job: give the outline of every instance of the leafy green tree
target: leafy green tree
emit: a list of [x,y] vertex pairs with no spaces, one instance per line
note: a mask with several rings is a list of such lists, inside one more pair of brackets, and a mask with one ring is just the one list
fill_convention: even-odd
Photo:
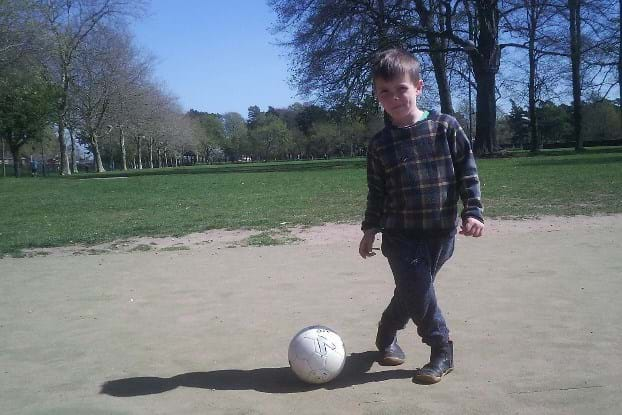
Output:
[[573,131],[571,117],[572,111],[571,107],[564,105],[556,105],[550,101],[545,101],[537,108],[536,115],[538,119],[539,130],[541,135],[541,142],[545,145],[558,145],[563,143],[567,143],[573,140]]
[[250,139],[255,145],[256,150],[261,159],[265,160],[278,158],[285,159],[289,153],[291,141],[291,136],[284,121],[272,114],[269,116],[265,116],[262,122],[249,131]]
[[345,119],[338,123],[340,140],[335,148],[335,154],[342,157],[347,156],[353,157],[362,154],[362,148],[366,146],[367,138],[372,135],[367,133],[367,128],[363,121],[358,119]]
[[260,107],[256,106],[252,106],[248,108],[248,113],[247,124],[249,129],[253,129],[258,126],[263,122],[263,117],[265,117],[260,108]]
[[60,92],[54,86],[45,80],[41,73],[24,68],[20,68],[8,77],[6,72],[0,80],[0,133],[8,145],[13,157],[14,173],[16,177],[20,177],[20,151],[23,146],[34,141],[41,140],[46,129],[50,127],[50,122],[55,113],[55,104]]
[[223,115],[225,144],[224,149],[228,159],[232,161],[235,161],[239,159],[248,136],[247,124],[243,117],[238,112],[230,112]]
[[[200,128],[197,135],[195,137],[197,150],[204,155],[205,160],[210,161],[221,161],[225,156],[223,148],[225,140],[225,130],[222,116],[220,114],[203,112],[191,110],[187,114],[189,118],[197,121]],[[214,156],[210,155],[214,151]]]
[[296,128],[299,132],[294,135],[295,141],[294,145],[297,154],[304,158],[311,158],[318,157],[318,154],[323,154],[325,151],[317,149],[323,145],[316,142],[319,138],[320,142],[323,138],[317,135],[315,127],[320,123],[328,121],[330,117],[328,111],[321,107],[316,105],[303,105],[296,108],[297,112],[294,117]]
[[525,146],[528,141],[529,129],[529,120],[527,111],[520,107],[514,100],[511,100],[511,110],[508,116],[509,127],[512,133],[511,138],[512,145],[522,148]]
[[323,120],[315,123],[309,131],[310,141],[309,149],[312,156],[319,158],[326,158],[331,154],[336,146],[334,145],[339,138],[339,131],[338,126],[334,122],[327,120]]
[[620,124],[619,109],[613,101],[596,96],[594,96],[588,102],[583,104],[583,128],[584,140],[587,142],[605,142],[613,140],[620,140],[620,133],[622,129]]
[[315,105],[308,105],[303,107],[301,111],[297,113],[296,120],[299,129],[305,134],[310,134],[313,127],[316,123],[327,120],[329,119],[329,115],[327,110],[319,106]]
[[510,123],[509,117],[507,116],[502,116],[498,118],[496,126],[497,130],[498,144],[502,147],[512,145],[513,139],[513,132]]

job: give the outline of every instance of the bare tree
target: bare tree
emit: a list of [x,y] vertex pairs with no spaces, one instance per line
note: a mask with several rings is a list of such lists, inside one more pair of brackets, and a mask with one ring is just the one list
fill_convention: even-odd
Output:
[[97,171],[101,172],[105,171],[102,161],[100,145],[100,138],[113,132],[109,126],[113,123],[114,110],[119,96],[126,92],[124,87],[128,82],[128,77],[132,75],[131,66],[136,65],[137,53],[131,43],[131,37],[120,29],[101,26],[90,32],[88,40],[77,49],[71,87],[69,93],[74,97],[72,106],[78,120],[78,126],[80,134],[93,153]]
[[580,68],[581,62],[581,4],[582,0],[568,0],[569,25],[570,41],[570,56],[572,72],[573,113],[574,136],[576,149],[580,151],[583,147],[581,129],[582,125],[581,100],[581,72]]
[[436,31],[445,31],[445,22],[442,16],[442,10],[440,2],[432,1],[428,0],[428,4],[422,0],[415,0],[415,9],[419,17],[420,25],[420,29],[415,28],[415,33],[419,32],[424,35],[429,46],[429,53],[438,87],[441,107],[441,111],[448,114],[453,114],[454,111],[451,94],[451,89],[447,74],[448,70],[447,65],[448,38],[437,36]]
[[[448,94],[444,72],[447,64],[445,52],[456,51],[468,54],[477,87],[477,137],[474,148],[480,153],[491,153],[497,150],[496,135],[496,75],[499,69],[501,49],[499,42],[499,25],[500,13],[498,0],[448,0],[320,1],[271,0],[270,4],[278,12],[281,30],[291,34],[292,40],[283,44],[292,47],[294,79],[303,94],[314,92],[333,101],[340,96],[362,103],[369,94],[369,73],[368,64],[373,53],[383,47],[397,45],[416,51],[430,51],[440,93]],[[442,98],[443,110],[452,112],[451,99]]]
[[167,92],[160,86],[150,94],[147,108],[148,114],[149,124],[145,130],[146,134],[154,141],[164,141],[167,137],[176,145],[178,145],[182,154],[184,148],[188,149],[193,148],[191,137],[193,136],[189,131],[189,126],[177,101],[177,98]]
[[62,92],[58,105],[58,136],[61,158],[61,175],[71,175],[65,140],[65,130],[70,103],[70,87],[72,73],[74,69],[76,52],[92,30],[107,21],[117,18],[139,15],[143,8],[143,1],[137,0],[38,0],[37,5],[39,10],[43,17],[42,22],[49,34],[50,48],[53,52],[52,67],[52,73]]
[[37,50],[41,48],[41,31],[34,16],[31,12],[34,4],[34,0],[0,0],[0,70],[12,65],[21,57],[25,55],[31,55]]
[[281,44],[290,49],[292,58],[293,81],[299,88],[302,95],[318,95],[322,102],[335,106],[349,102],[364,103],[371,94],[369,65],[375,53],[379,50],[397,46],[430,58],[440,99],[441,111],[453,114],[447,63],[448,39],[437,34],[445,29],[440,2],[431,0],[360,0],[338,1],[334,0],[314,1],[273,0],[269,2],[280,19],[275,31],[290,38]]
[[[614,73],[617,63],[614,55],[619,51],[615,43],[619,30],[619,18],[616,22],[615,17],[619,17],[618,3],[610,0],[567,0],[567,17],[569,25],[570,51],[573,104],[573,134],[576,150],[581,151],[584,146],[583,141],[582,98],[586,93],[590,94],[595,93],[605,96],[615,83]],[[608,84],[606,91],[603,95],[602,87]]]
[[145,96],[151,88],[152,68],[153,57],[146,55],[140,55],[136,49],[131,48],[127,51],[129,55],[119,70],[119,74],[115,81],[115,89],[111,101],[108,119],[108,123],[116,132],[119,142],[119,148],[121,152],[121,168],[127,171],[127,155],[126,138],[138,135],[145,122],[144,118],[146,117],[144,108]]
[[499,0],[430,0],[430,4],[435,4],[439,14],[438,23],[432,27],[425,27],[424,31],[428,39],[444,39],[450,42],[448,50],[466,51],[474,77],[476,86],[476,122],[477,128],[474,146],[475,151],[481,154],[488,154],[496,152],[498,148],[496,136],[496,96],[497,88],[496,79],[500,64],[502,46],[499,42],[499,23],[502,16],[507,11],[500,9]]
[[581,10],[582,26],[582,32],[581,69],[583,74],[581,84],[583,97],[591,97],[598,96],[602,100],[609,96],[616,85],[620,85],[620,38],[621,34],[620,23],[620,2],[613,0],[584,0]]
[[274,32],[286,35],[289,39],[281,43],[290,49],[292,60],[292,81],[296,84],[303,95],[319,94],[320,100],[326,103],[360,101],[370,93],[368,64],[377,50],[392,46],[401,45],[402,41],[387,24],[387,13],[397,10],[399,1],[368,1],[356,0],[348,1],[326,0],[322,1],[304,0],[271,0],[270,4],[278,15],[278,22]]
[[[542,145],[538,131],[536,112],[536,107],[539,101],[539,92],[546,87],[543,80],[546,76],[545,65],[541,65],[541,61],[548,56],[568,56],[568,54],[561,51],[563,42],[558,36],[559,22],[557,18],[558,6],[550,0],[514,0],[505,3],[509,9],[502,23],[503,29],[520,43],[506,43],[505,46],[513,46],[524,49],[527,53],[528,61],[528,110],[530,133],[531,150],[535,152],[540,150]],[[556,68],[557,75],[560,68]]]

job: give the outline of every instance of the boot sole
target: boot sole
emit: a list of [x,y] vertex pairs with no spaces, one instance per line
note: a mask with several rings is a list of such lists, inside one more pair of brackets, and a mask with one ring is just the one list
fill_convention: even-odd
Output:
[[378,363],[382,366],[398,366],[404,363],[406,359],[403,359],[395,357],[386,357],[378,359]]
[[444,372],[441,376],[436,376],[429,374],[416,374],[413,378],[413,382],[418,384],[422,384],[426,385],[439,383],[442,379],[443,376],[451,372],[452,372],[453,368],[450,368]]

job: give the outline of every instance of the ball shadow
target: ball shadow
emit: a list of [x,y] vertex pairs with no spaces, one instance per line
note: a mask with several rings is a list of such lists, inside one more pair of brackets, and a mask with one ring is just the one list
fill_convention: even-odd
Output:
[[106,382],[102,385],[100,393],[117,397],[130,397],[162,393],[180,387],[188,387],[218,390],[253,390],[265,393],[297,393],[320,389],[337,389],[365,383],[382,381],[392,379],[402,379],[412,377],[412,371],[408,370],[394,369],[375,372],[369,372],[377,356],[377,352],[373,351],[354,353],[347,357],[343,371],[336,379],[326,384],[318,385],[312,385],[304,383],[295,376],[289,367],[267,368],[261,368],[249,370],[239,370],[235,369],[204,372],[191,372],[177,375],[169,378],[151,377],[137,377],[114,380]]

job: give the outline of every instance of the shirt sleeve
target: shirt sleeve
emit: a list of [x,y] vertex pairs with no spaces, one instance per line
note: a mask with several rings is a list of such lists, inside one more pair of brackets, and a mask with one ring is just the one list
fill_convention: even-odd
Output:
[[472,217],[483,223],[483,206],[481,202],[481,193],[479,177],[475,160],[470,143],[464,131],[456,121],[452,131],[454,159],[454,167],[460,195],[463,205],[461,216],[463,220],[467,218]]
[[363,222],[361,228],[363,231],[371,229],[375,229],[379,230],[381,226],[381,219],[384,207],[385,189],[385,182],[384,171],[381,162],[375,153],[372,145],[368,147],[367,162],[367,177],[368,191],[366,208]]

